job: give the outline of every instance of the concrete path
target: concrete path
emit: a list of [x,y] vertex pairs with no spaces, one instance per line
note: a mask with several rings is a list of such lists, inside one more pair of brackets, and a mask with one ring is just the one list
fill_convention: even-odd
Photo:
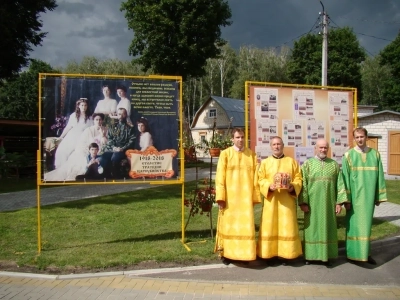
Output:
[[[298,259],[288,266],[268,266],[262,261],[252,262],[249,266],[233,265],[226,266],[222,264],[166,269],[128,271],[88,274],[54,275],[46,275],[4,272],[0,272],[0,299],[56,299],[167,299],[283,299],[400,299],[400,236],[371,243],[372,254],[379,264],[375,266],[364,264],[356,265],[346,262],[343,248],[340,252],[340,258],[329,268],[319,264],[306,266]],[[106,195],[152,187],[148,185],[127,185],[104,185],[70,186],[42,189],[41,204],[46,205],[78,199]],[[36,190],[16,193],[0,194],[0,211],[9,211],[36,206]],[[400,226],[400,206],[392,203],[383,203],[376,208],[374,216]],[[209,170],[201,170],[199,178],[209,177]],[[194,173],[189,171],[185,180],[195,180]]]
[[257,282],[228,282],[177,280],[146,278],[139,278],[126,275],[116,275],[104,277],[65,279],[45,279],[34,277],[15,277],[11,274],[7,276],[0,276],[0,299],[19,299],[42,300],[49,299],[56,300],[111,299],[117,300],[130,299],[159,299],[170,300],[211,299],[241,299],[256,300],[275,299],[279,300],[318,299],[400,299],[400,288],[396,286],[339,285],[320,284],[314,285],[297,283],[293,284],[280,283],[276,284],[268,284]]
[[383,220],[388,221],[393,224],[400,227],[400,205],[388,202],[384,202],[379,205],[380,206],[375,206],[375,208],[374,217]]
[[[159,185],[144,183],[128,184],[104,184],[94,185],[96,184],[70,185],[60,186],[40,189],[40,197],[41,205],[47,205],[61,203],[69,201],[121,193],[147,188],[153,188]],[[37,194],[36,190],[30,190],[18,192],[0,194],[0,212],[5,211],[10,211],[37,206]],[[185,181],[191,181],[196,179],[196,172],[194,168],[185,170]],[[210,171],[209,169],[199,169],[197,175],[198,179],[209,177]],[[215,167],[211,174],[215,175]]]

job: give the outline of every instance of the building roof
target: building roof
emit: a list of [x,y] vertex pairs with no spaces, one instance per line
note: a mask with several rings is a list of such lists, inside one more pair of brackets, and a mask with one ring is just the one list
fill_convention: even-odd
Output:
[[217,102],[225,111],[229,119],[232,118],[232,127],[245,127],[245,119],[244,121],[245,113],[244,100],[229,98],[214,96],[210,96],[210,98],[199,108],[194,117],[191,125],[192,129],[197,122],[198,118],[203,111],[209,104],[213,100]]
[[385,110],[381,111],[373,113],[360,116],[358,116],[358,119],[369,118],[367,117],[376,116],[382,114],[386,114],[386,113],[398,115],[400,116],[400,113],[398,112],[393,111],[389,110]]
[[378,106],[374,105],[357,105],[357,108],[378,108]]

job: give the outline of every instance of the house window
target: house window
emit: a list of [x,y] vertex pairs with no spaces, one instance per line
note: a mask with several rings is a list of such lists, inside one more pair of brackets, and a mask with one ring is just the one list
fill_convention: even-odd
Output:
[[201,145],[205,145],[206,140],[206,136],[204,135],[200,136],[201,140],[200,141]]
[[217,109],[213,108],[211,109],[209,109],[209,118],[215,118],[217,115]]

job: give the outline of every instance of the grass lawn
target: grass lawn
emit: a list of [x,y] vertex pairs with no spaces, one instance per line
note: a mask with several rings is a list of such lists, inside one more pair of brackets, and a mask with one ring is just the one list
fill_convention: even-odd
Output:
[[[191,251],[186,250],[181,241],[181,185],[175,185],[147,189],[115,195],[86,199],[42,207],[41,214],[42,252],[38,256],[37,239],[37,210],[33,208],[10,212],[0,212],[0,270],[15,263],[22,272],[25,267],[34,267],[33,271],[40,270],[67,273],[83,271],[115,270],[178,265],[196,265],[216,262],[217,258],[213,251],[214,241],[211,237],[210,220],[206,215],[197,215],[191,218],[185,234],[187,244]],[[374,220],[372,239],[378,239],[400,233],[400,228],[387,222]],[[389,199],[394,198],[399,204],[400,181],[388,182]],[[338,233],[340,246],[344,246],[344,212],[338,218]],[[257,231],[261,212],[261,204],[254,208]],[[217,208],[212,210],[212,224],[215,229],[217,220]],[[190,192],[194,187],[194,182],[185,183],[185,191]],[[303,214],[299,211],[300,232],[302,236]],[[190,209],[185,208],[185,222]]]
[[400,206],[400,180],[386,180],[387,192],[388,201],[394,203],[399,204]]
[[[21,191],[36,189],[36,178],[0,178],[0,194]],[[205,169],[209,169],[211,164],[209,162],[205,162],[199,159],[198,162],[185,162],[185,169],[194,168],[198,167],[198,170]],[[50,188],[55,186],[42,186],[42,188]],[[213,165],[216,166],[215,162]]]

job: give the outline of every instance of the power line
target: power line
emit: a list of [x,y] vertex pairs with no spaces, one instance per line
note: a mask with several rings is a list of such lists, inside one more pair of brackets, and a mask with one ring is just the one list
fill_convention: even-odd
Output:
[[[391,42],[393,42],[393,40],[391,40],[384,38],[374,36],[362,33],[356,32],[354,32],[354,33],[365,36],[370,37],[377,39],[383,40]],[[338,25],[329,17],[329,20],[337,26],[337,28],[342,28]]]
[[400,22],[394,21],[385,21],[377,20],[363,19],[353,18],[349,18],[341,16],[341,17],[338,18],[346,19],[354,21],[358,21],[372,23],[391,24],[400,24]]
[[[363,49],[369,54],[372,56],[374,56],[374,54],[369,51],[359,43],[359,46]],[[338,29],[340,29],[340,27],[336,27],[332,26],[331,28]]]
[[307,35],[317,28],[319,27],[315,25],[318,24],[320,20],[320,16],[318,16],[315,22],[312,26],[310,30],[306,33],[304,33],[294,38],[289,41],[283,43],[277,46],[272,46],[272,48],[276,48],[276,49],[288,44],[306,35]]
[[316,20],[314,24],[311,28],[307,34],[309,33],[314,29],[320,27],[318,26],[314,26],[319,23],[321,19],[321,15],[319,15]]
[[391,42],[393,42],[393,40],[385,39],[387,38],[382,38],[370,35],[369,35],[362,33],[354,32],[357,34],[365,36],[370,37],[377,39],[383,40]]
[[[384,38],[377,37],[375,36],[369,35],[362,33],[352,31],[356,34],[365,36],[373,38],[387,41],[392,42],[394,41],[392,40],[391,40]],[[366,52],[372,56],[374,56],[374,54],[373,54],[360,44],[360,48],[361,46]],[[329,19],[332,23],[336,25],[338,27],[332,27],[335,28],[340,28],[338,29],[342,28],[338,25],[329,17]]]

